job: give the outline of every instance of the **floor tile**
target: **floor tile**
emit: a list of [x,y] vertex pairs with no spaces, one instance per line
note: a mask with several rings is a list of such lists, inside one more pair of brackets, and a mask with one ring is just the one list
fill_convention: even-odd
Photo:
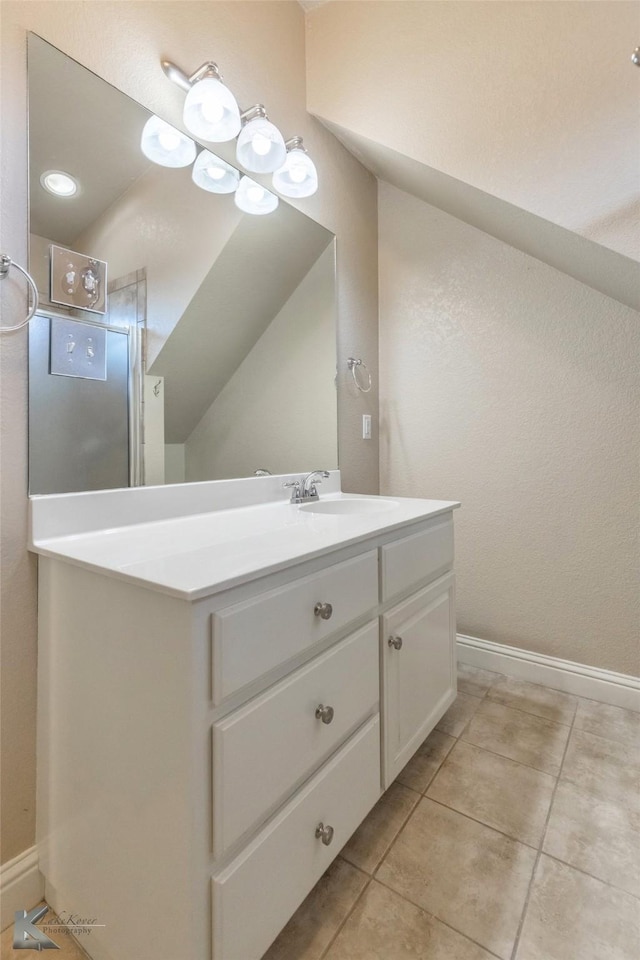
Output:
[[595,797],[583,788],[561,779],[556,793],[543,846],[544,851],[600,879],[640,897],[640,811],[631,809],[629,805]]
[[499,830],[525,843],[538,847],[542,836],[556,781],[555,777],[476,747],[459,740],[427,791],[428,797]]
[[458,663],[457,670],[457,681],[458,691],[470,695],[479,697],[483,697],[489,689],[501,676],[501,674],[494,672],[474,667],[470,665],[462,663]]
[[378,869],[377,879],[411,901],[502,958],[508,960],[514,943],[536,856],[534,850],[424,797]]
[[487,695],[489,699],[502,704],[557,723],[571,724],[575,715],[578,698],[569,694],[536,684],[505,676],[498,679],[492,686]]
[[516,956],[517,960],[636,960],[640,954],[640,911],[638,901],[631,896],[543,855],[538,866]]
[[455,737],[460,735],[482,701],[477,697],[467,695],[459,692],[457,698],[438,723],[436,729]]
[[333,863],[301,905],[264,956],[262,960],[318,960],[364,888],[368,877],[338,857]]
[[579,700],[575,721],[576,727],[594,735],[621,742],[637,750],[640,746],[640,713],[611,705],[584,699]]
[[492,960],[491,956],[483,949],[374,880],[358,903],[326,955],[326,960]]
[[559,771],[570,728],[484,699],[461,737],[464,740],[508,758],[554,775]]
[[395,781],[383,795],[351,838],[341,852],[341,857],[368,873],[373,873],[420,798],[419,794]]
[[[46,931],[50,938],[59,948],[55,953],[51,952],[51,956],[56,956],[56,960],[88,960],[87,955],[75,938],[63,930],[51,929]],[[26,953],[24,949],[13,950],[13,923],[2,932],[0,939],[0,960],[23,960],[27,956],[34,956],[37,951]],[[55,923],[57,918],[52,912],[48,912],[37,925],[41,928],[44,924]],[[84,938],[89,939],[91,934],[87,933]]]
[[634,761],[629,748],[621,743],[596,736],[574,728],[571,734],[565,759],[562,770],[561,779],[576,783],[595,796],[621,803],[625,803],[636,810],[640,810],[640,763]]
[[435,729],[427,738],[397,777],[397,781],[412,789],[422,793],[426,790],[447,755],[455,743],[455,738]]

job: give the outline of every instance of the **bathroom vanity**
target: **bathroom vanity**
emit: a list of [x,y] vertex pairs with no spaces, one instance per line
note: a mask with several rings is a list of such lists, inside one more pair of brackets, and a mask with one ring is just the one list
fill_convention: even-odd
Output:
[[100,923],[81,942],[94,960],[258,960],[364,818],[454,700],[456,687],[452,502],[357,497],[341,494],[336,470],[315,504],[293,505],[283,498],[282,477],[32,499],[32,548],[40,554],[38,821],[40,867],[46,879],[46,899],[56,911],[71,911]]

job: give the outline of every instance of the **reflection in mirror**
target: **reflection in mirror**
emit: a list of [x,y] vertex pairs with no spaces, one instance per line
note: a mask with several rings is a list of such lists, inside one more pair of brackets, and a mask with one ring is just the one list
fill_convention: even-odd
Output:
[[[30,493],[35,494],[106,488],[138,483],[154,484],[250,476],[260,469],[276,474],[337,467],[335,242],[332,234],[281,199],[276,211],[260,217],[242,212],[228,195],[203,190],[193,179],[193,165],[173,170],[153,163],[140,151],[141,134],[150,112],[33,34],[29,39],[30,264],[43,304],[30,329]],[[82,282],[71,267],[51,284],[51,244],[107,265],[105,314],[51,302],[51,291]],[[68,174],[78,185],[73,196],[58,196],[45,189],[40,178],[49,171]],[[93,377],[95,331],[105,340],[106,380]],[[68,303],[83,302],[70,293]]]

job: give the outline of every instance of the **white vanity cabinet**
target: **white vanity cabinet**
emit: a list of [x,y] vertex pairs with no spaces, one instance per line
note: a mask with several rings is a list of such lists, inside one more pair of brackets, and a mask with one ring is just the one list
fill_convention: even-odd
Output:
[[119,575],[47,552],[40,566],[39,743],[38,835],[47,899],[54,909],[95,917],[100,924],[82,944],[94,960],[176,960],[258,960],[455,697],[455,637],[452,506],[429,517],[361,537],[318,556],[191,598]]

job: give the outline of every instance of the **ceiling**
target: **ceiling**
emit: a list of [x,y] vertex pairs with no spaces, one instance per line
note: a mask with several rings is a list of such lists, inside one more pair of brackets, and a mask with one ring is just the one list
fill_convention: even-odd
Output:
[[[119,91],[115,97],[113,87],[35,35],[29,36],[29,137],[30,171],[30,232],[69,246],[151,166],[140,150],[140,135],[150,113]],[[54,197],[41,186],[40,175],[52,169],[69,173],[80,182],[81,192],[73,198]]]
[[[282,202],[275,212],[265,217],[243,215],[170,335],[149,372],[165,377],[165,435],[167,443],[184,443],[211,404],[333,238],[330,232],[289,205]],[[215,340],[210,336],[215,328]]]
[[473,225],[492,233],[497,213],[513,221],[519,210],[520,238],[526,245],[530,234],[547,236],[557,227],[554,243],[537,242],[538,256],[560,269],[567,269],[558,251],[574,246],[573,259],[599,260],[595,272],[612,291],[623,277],[618,297],[627,303],[629,265],[640,261],[640,71],[629,58],[637,43],[640,5],[636,0],[585,3],[555,2],[413,2],[326,3],[306,20],[307,106],[376,175],[418,195],[464,219],[466,205],[474,208]]

